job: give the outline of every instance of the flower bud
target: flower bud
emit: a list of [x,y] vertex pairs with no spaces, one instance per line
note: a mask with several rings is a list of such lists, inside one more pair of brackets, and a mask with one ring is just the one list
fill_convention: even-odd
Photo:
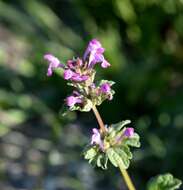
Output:
[[108,94],[111,90],[110,84],[108,83],[103,83],[100,87],[100,89],[103,93]]
[[126,128],[124,132],[124,136],[129,137],[129,138],[133,136],[134,134],[134,128]]

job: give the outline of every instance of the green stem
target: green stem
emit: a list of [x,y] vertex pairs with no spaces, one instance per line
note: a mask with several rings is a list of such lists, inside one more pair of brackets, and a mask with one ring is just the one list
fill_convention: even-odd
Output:
[[[131,179],[129,175],[128,174],[127,170],[123,169],[119,164],[119,168],[121,172],[125,182],[129,190],[135,190],[135,188]],[[97,106],[93,106],[93,107],[92,109],[95,115],[97,120],[100,127],[100,129],[102,133],[106,133],[106,129],[104,125],[103,121],[96,107]]]
[[125,181],[126,185],[127,185],[129,190],[135,190],[135,188],[131,179],[129,175],[128,174],[127,170],[126,170],[120,167],[122,166],[119,165],[120,170]]

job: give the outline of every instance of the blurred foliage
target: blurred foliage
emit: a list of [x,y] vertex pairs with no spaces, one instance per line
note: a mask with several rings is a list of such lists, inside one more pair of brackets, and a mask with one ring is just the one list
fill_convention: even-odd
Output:
[[113,101],[104,103],[99,109],[106,123],[114,123],[124,119],[131,119],[137,131],[141,137],[141,149],[135,150],[132,164],[129,171],[138,189],[145,189],[145,182],[152,176],[162,173],[169,172],[178,178],[183,179],[181,163],[183,158],[183,65],[183,0],[84,0],[41,0],[22,1],[18,0],[0,0],[0,145],[1,149],[0,158],[0,189],[36,189],[55,190],[60,189],[64,190],[79,189],[126,189],[118,172],[114,169],[104,172],[96,169],[95,171],[86,163],[80,155],[83,145],[87,143],[91,128],[97,125],[92,113],[72,114],[64,119],[59,114],[64,98],[70,91],[57,72],[51,79],[46,77],[46,64],[43,60],[43,53],[50,52],[59,57],[64,62],[75,55],[82,55],[88,41],[92,38],[98,38],[106,49],[106,57],[113,66],[105,71],[97,67],[100,78],[112,80],[116,82],[114,86],[116,93]]
[[147,189],[150,190],[172,190],[179,189],[179,188],[182,183],[179,179],[173,177],[171,174],[167,173],[168,174],[159,175],[153,178],[148,182],[148,186]]

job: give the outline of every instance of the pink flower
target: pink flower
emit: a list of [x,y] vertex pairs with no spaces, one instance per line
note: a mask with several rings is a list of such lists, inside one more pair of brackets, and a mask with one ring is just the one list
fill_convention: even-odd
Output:
[[74,72],[69,69],[65,69],[67,70],[64,70],[64,72],[63,76],[65,80],[67,80],[71,79],[74,73]]
[[53,69],[60,67],[62,68],[66,67],[64,65],[60,63],[59,59],[54,56],[51,54],[45,54],[44,57],[44,59],[48,61],[49,62],[49,66],[47,72],[47,76],[51,76],[53,72]]
[[111,90],[110,84],[108,83],[103,83],[100,87],[100,89],[103,93],[108,94]]
[[129,137],[129,138],[133,136],[134,134],[134,128],[126,128],[124,132],[124,136]]
[[82,101],[79,97],[71,95],[72,96],[69,96],[66,98],[66,102],[67,106],[72,107],[77,103],[82,103]]
[[88,63],[88,67],[91,68],[97,63],[101,63],[101,67],[106,68],[110,66],[110,65],[105,59],[103,55],[103,54],[105,50],[102,46],[100,42],[98,40],[94,39],[90,41],[86,50],[84,54],[83,59],[86,60],[88,56],[89,58]]
[[103,151],[104,147],[101,137],[99,130],[95,128],[92,129],[93,134],[91,138],[91,145],[95,144],[98,145],[99,145],[99,146]]

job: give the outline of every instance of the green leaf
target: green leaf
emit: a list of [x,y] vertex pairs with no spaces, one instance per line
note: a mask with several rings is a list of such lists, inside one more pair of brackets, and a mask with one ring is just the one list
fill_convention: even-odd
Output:
[[123,150],[124,146],[123,148],[116,148],[116,152],[117,152],[121,159],[119,163],[119,164],[121,167],[122,168],[127,169],[129,166],[130,162],[129,158],[130,159],[128,156],[128,153],[127,155],[124,149]]
[[101,96],[100,94],[99,96],[95,96],[92,100],[93,104],[98,106],[102,104],[102,103],[106,98]]
[[123,147],[121,148],[109,148],[106,153],[107,153],[107,155],[112,164],[116,167],[119,167],[120,164],[120,167],[126,169],[128,168],[130,163],[129,159],[132,157],[130,153],[130,157],[129,155],[129,151],[127,154],[126,151],[128,149],[123,149]]
[[97,158],[97,162],[96,160],[97,164],[97,166],[100,167],[102,166],[102,159],[103,157],[101,153]]
[[130,120],[125,120],[123,121],[122,121],[118,123],[113,125],[114,129],[115,127],[117,131],[119,131],[125,126],[128,124],[132,123],[131,122]]
[[101,168],[106,169],[107,169],[108,158],[106,154],[105,155],[105,156],[103,160],[103,167]]
[[85,150],[84,151],[84,158],[88,160],[94,159],[94,158],[97,154],[98,151],[96,147],[94,146],[90,147],[89,147]]
[[107,156],[104,152],[100,152],[98,147],[96,146],[88,146],[84,151],[84,157],[87,161],[88,159],[88,162],[94,166],[97,166],[102,168],[103,169],[107,169],[108,158]]
[[119,155],[117,155],[113,148],[109,148],[106,153],[107,153],[107,155],[111,163],[116,167],[118,167],[118,160],[119,158],[120,160]]
[[182,183],[180,179],[174,178],[172,174],[167,173],[167,174],[162,175],[158,175],[158,176],[153,178],[149,181],[147,186],[147,190],[174,190],[179,188]]
[[102,102],[112,97],[114,97],[112,96],[116,93],[115,92],[114,90],[111,90],[110,93],[106,94],[101,94],[97,96],[96,95],[95,93],[94,96],[90,99],[92,99],[93,104],[98,106],[102,104]]
[[127,155],[129,159],[132,159],[133,156],[131,152],[129,147],[127,146],[123,146],[123,149]]
[[77,87],[77,84],[69,82],[67,84],[68,86]]
[[103,154],[99,154],[96,160],[97,164],[96,163],[97,166],[102,168],[103,169],[107,169],[108,157],[107,158],[106,154],[102,153]]
[[79,110],[83,112],[87,112],[91,110],[93,105],[92,101],[88,99],[86,99],[84,103],[84,106],[83,107],[79,107]]
[[124,144],[128,145],[129,146],[136,147],[140,147],[140,144],[141,146],[139,139],[140,141],[140,138],[138,134],[136,133],[134,133],[133,137],[128,138],[124,139]]
[[101,80],[99,84],[99,86],[100,86],[105,83],[111,84],[109,85],[111,86],[115,84],[115,82],[113,81],[105,80]]
[[80,105],[75,104],[77,105],[75,105],[71,108],[70,109],[71,111],[75,111],[78,110],[82,112],[89,112],[92,108],[93,104],[91,100],[87,99],[85,99],[85,101],[82,106]]
[[117,132],[118,134],[120,130],[121,131],[122,128],[124,128],[124,126],[132,122],[129,120],[125,120],[120,122],[119,122],[115,124],[113,124],[109,127],[109,131],[110,137],[112,137],[116,136]]

